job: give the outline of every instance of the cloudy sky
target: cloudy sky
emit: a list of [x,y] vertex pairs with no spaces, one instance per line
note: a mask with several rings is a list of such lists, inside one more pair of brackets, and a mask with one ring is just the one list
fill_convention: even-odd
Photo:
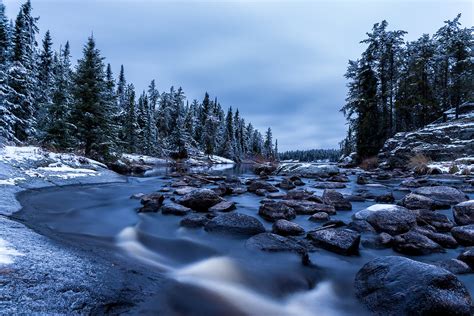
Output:
[[[423,33],[432,33],[442,26],[444,20],[454,18],[458,12],[463,14],[462,21],[464,26],[473,26],[473,2],[452,0],[436,1],[421,0],[285,1],[209,1],[187,0],[170,1],[136,0],[32,0],[34,15],[40,17],[39,25],[42,34],[49,28],[57,47],[69,40],[72,47],[73,58],[77,59],[88,36],[93,32],[98,46],[117,75],[121,64],[125,67],[127,80],[134,83],[138,90],[145,89],[151,79],[156,79],[160,90],[167,90],[171,85],[183,87],[189,99],[202,99],[205,91],[218,98],[223,106],[239,108],[243,116],[261,130],[271,125],[281,150],[319,148],[335,148],[345,133],[345,121],[339,109],[344,102],[346,88],[343,76],[348,60],[357,58],[364,48],[359,42],[374,23],[387,19],[390,29],[402,29],[408,31],[407,40],[414,40]],[[22,1],[4,0],[9,17],[15,16]]]

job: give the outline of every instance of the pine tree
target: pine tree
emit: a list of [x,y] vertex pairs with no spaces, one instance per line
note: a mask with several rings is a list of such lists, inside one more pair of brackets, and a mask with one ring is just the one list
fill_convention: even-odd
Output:
[[79,60],[76,69],[76,73],[74,79],[74,107],[73,118],[77,128],[76,132],[76,136],[79,142],[79,146],[84,149],[86,155],[96,157],[101,160],[108,159],[110,152],[113,147],[113,126],[111,121],[112,116],[106,95],[107,89],[104,70],[104,66],[100,52],[97,48],[93,37],[89,37],[88,41],[83,50],[83,58]]
[[53,45],[49,29],[45,34],[45,36],[42,42],[42,48],[38,57],[37,70],[37,88],[35,92],[35,101],[36,105],[34,114],[39,128],[39,138],[41,138],[46,128],[48,118],[47,114],[52,103],[52,94],[54,82],[53,63],[53,52],[52,45]]
[[278,162],[279,158],[278,142],[277,138],[275,141],[274,152],[274,156],[275,160],[277,160]]
[[126,106],[127,110],[126,117],[124,124],[124,133],[126,144],[126,149],[129,153],[133,153],[137,152],[138,148],[137,143],[138,137],[137,133],[138,131],[137,112],[136,110],[135,89],[132,83],[127,86],[127,88],[125,93],[128,105]]
[[10,49],[11,46],[9,34],[10,32],[8,20],[5,14],[5,6],[0,2],[0,142],[15,140],[14,129],[17,119],[13,113],[14,105],[8,102],[8,96],[12,94],[13,92],[8,84],[7,71],[9,67]]
[[233,115],[232,108],[231,106],[228,110],[225,120],[225,129],[224,131],[222,147],[220,153],[222,156],[230,159],[234,159],[236,155],[235,148],[234,134]]
[[274,159],[272,134],[271,128],[268,128],[265,134],[264,148],[264,154],[267,159]]

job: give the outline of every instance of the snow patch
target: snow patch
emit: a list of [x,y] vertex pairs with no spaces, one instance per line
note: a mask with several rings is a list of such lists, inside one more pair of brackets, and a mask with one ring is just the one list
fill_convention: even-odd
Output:
[[9,243],[7,243],[4,239],[0,238],[0,265],[4,265],[11,264],[14,262],[14,257],[17,256],[23,256],[24,254],[11,247]]

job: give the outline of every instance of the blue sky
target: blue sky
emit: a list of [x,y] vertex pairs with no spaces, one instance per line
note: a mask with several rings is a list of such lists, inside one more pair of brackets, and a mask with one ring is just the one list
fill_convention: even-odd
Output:
[[[40,17],[41,34],[50,29],[56,47],[70,40],[74,60],[80,57],[83,44],[92,32],[102,53],[111,64],[117,76],[121,63],[125,66],[127,80],[133,83],[139,91],[145,89],[151,79],[156,79],[160,91],[168,90],[171,85],[182,86],[190,100],[196,98],[201,100],[205,91],[218,98],[222,105],[240,109],[242,115],[263,131],[270,125],[279,143],[280,150],[319,148],[335,148],[345,134],[345,121],[338,109],[343,105],[346,92],[344,75],[348,60],[357,58],[364,48],[359,42],[374,24],[386,18],[390,29],[402,29],[408,32],[406,39],[412,40],[424,33],[432,33],[442,26],[444,20],[454,18],[457,13],[462,13],[462,24],[468,27],[473,25],[473,1],[373,0],[349,1],[206,1],[188,0],[168,1],[136,0],[32,0],[34,15]],[[8,15],[14,18],[22,1],[4,0]]]

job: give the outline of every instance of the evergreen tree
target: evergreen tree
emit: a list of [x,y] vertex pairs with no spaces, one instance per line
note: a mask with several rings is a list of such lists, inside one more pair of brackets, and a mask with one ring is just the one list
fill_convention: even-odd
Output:
[[265,134],[264,149],[263,147],[265,157],[268,159],[272,159],[274,158],[273,151],[273,146],[272,133],[271,128],[268,128]]
[[39,129],[39,138],[42,138],[41,135],[44,131],[48,122],[47,114],[52,103],[52,97],[54,81],[53,64],[53,58],[52,39],[49,30],[45,34],[45,36],[42,42],[42,48],[38,56],[37,71],[37,82],[35,102],[36,102],[35,115]]
[[222,148],[220,154],[222,156],[233,160],[236,154],[235,149],[234,133],[233,118],[233,116],[232,107],[231,106],[228,110],[225,120],[225,128],[224,132]]
[[124,133],[126,144],[125,149],[130,153],[135,153],[139,149],[137,145],[138,135],[138,127],[136,105],[136,99],[135,89],[133,84],[128,84],[127,88],[125,93],[127,101],[126,110],[127,108],[126,116],[124,124]]

